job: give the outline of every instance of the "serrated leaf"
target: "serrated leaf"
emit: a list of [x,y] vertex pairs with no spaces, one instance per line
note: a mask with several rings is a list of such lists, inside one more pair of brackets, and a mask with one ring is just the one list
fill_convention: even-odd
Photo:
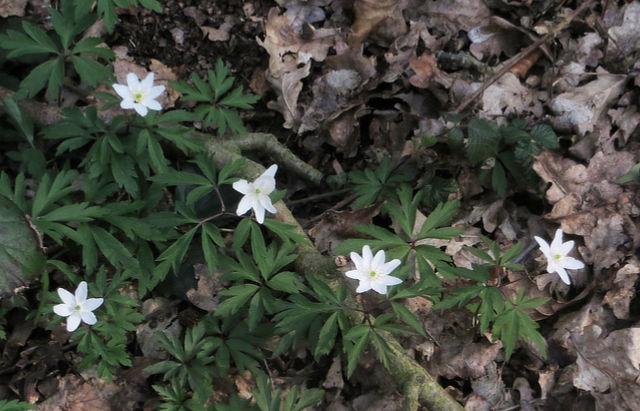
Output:
[[426,219],[421,228],[418,237],[420,239],[429,238],[430,235],[430,231],[434,229],[450,223],[457,213],[460,206],[459,200],[454,200],[444,203],[440,203],[429,215]]
[[360,359],[366,347],[369,333],[367,332],[361,336],[348,353],[348,361],[347,376],[349,379],[356,367],[359,359]]
[[557,135],[554,131],[549,125],[545,124],[541,124],[533,127],[530,132],[531,137],[539,144],[546,148],[553,149],[559,148],[559,144]]
[[468,140],[466,148],[468,159],[474,164],[479,163],[488,158],[496,155],[500,138],[498,131],[498,127],[496,123],[485,119],[473,118],[468,125]]
[[335,343],[335,339],[337,334],[338,329],[337,322],[338,312],[336,311],[327,319],[320,330],[319,337],[313,354],[316,359],[323,355],[330,353]]

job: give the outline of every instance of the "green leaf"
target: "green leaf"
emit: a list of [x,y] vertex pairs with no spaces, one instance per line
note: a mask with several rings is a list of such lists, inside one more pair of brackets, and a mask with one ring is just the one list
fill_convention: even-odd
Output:
[[336,311],[327,319],[320,330],[318,340],[313,354],[316,359],[323,355],[329,354],[334,346],[338,328],[337,324],[338,312]]
[[460,206],[459,200],[455,200],[444,203],[440,203],[429,215],[426,219],[421,228],[418,238],[419,239],[429,238],[432,230],[434,229],[450,223],[456,215]]
[[496,191],[500,197],[506,197],[507,185],[506,173],[502,165],[499,161],[497,161],[492,169],[492,173],[491,180],[492,186]]
[[37,234],[18,207],[8,199],[0,196],[0,299],[12,295],[21,287],[26,286],[43,272],[46,264],[46,260],[40,248],[40,241]]
[[347,377],[350,378],[354,371],[357,365],[358,361],[361,357],[367,345],[368,336],[370,335],[368,331],[364,334],[362,334],[352,348],[348,352],[348,361]]
[[553,129],[548,125],[544,124],[540,124],[533,127],[530,132],[531,137],[539,144],[546,148],[553,149],[559,148],[559,143],[558,138]]
[[10,97],[3,97],[2,101],[4,105],[4,110],[22,133],[33,148],[34,132],[33,122],[30,116],[20,108],[14,99]]
[[62,79],[64,72],[63,59],[59,57],[47,61],[34,68],[29,75],[22,80],[20,84],[20,90],[25,92],[27,97],[33,97],[44,88],[48,81],[49,83],[49,94],[53,97],[57,97],[58,91],[62,83]]
[[157,261],[170,261],[173,268],[175,272],[178,272],[178,267],[182,261],[193,238],[196,232],[200,228],[197,226],[191,229],[183,235],[163,252],[159,257],[158,255]]
[[100,82],[109,78],[112,74],[111,69],[108,67],[88,57],[75,55],[71,57],[74,68],[82,80],[91,86],[96,87]]
[[139,0],[141,5],[146,8],[156,12],[158,13],[162,13],[163,9],[161,4],[156,0]]
[[616,180],[617,184],[624,184],[632,182],[636,182],[640,181],[640,163],[639,163],[635,165],[628,171],[628,172]]
[[496,123],[485,119],[473,118],[468,125],[468,140],[466,148],[468,158],[473,164],[477,164],[488,158],[496,155],[500,138],[498,131],[498,127]]
[[415,314],[410,311],[402,304],[392,301],[391,304],[394,312],[421,335],[426,338],[427,335],[420,321]]
[[35,409],[35,404],[31,404],[24,402],[16,400],[0,400],[0,409],[4,411],[21,411]]
[[221,296],[230,297],[223,300],[215,311],[215,315],[218,317],[226,317],[236,313],[239,309],[243,307],[246,303],[258,290],[259,286],[255,284],[244,284],[233,286],[227,290],[220,291]]
[[523,244],[520,241],[506,251],[504,253],[500,259],[500,265],[504,266],[504,264],[509,262],[515,258],[519,255],[522,249]]

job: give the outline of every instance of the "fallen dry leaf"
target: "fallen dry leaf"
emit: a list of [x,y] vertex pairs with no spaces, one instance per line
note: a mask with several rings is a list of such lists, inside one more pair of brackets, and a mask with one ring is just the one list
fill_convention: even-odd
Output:
[[390,26],[399,25],[405,30],[392,37],[393,39],[406,31],[406,26],[401,14],[397,16],[402,3],[398,0],[355,0],[353,7],[356,18],[351,28],[351,32],[349,38],[349,42],[352,46],[357,48],[362,42],[372,31],[381,29],[384,25],[384,21],[392,18],[393,22],[386,23]]
[[355,224],[371,224],[372,218],[378,214],[383,203],[377,203],[373,205],[362,209],[351,211],[339,211],[329,210],[323,213],[320,221],[314,227],[309,230],[309,235],[314,238],[316,247],[322,252],[329,251],[338,246],[345,238],[362,237],[362,233],[355,229]]
[[24,11],[28,0],[0,0],[0,17],[5,18],[11,16],[24,16]]
[[426,52],[425,51],[422,55],[416,58],[410,58],[409,63],[415,74],[409,78],[409,82],[415,87],[420,88],[428,88],[428,87],[433,76],[438,72],[437,63],[434,55]]
[[629,319],[630,311],[630,303],[636,295],[636,284],[640,275],[640,263],[635,256],[629,262],[617,271],[613,284],[613,288],[605,294],[603,302],[611,307],[616,318],[624,320]]
[[186,295],[189,301],[197,307],[208,312],[215,311],[219,303],[219,298],[217,295],[224,287],[221,280],[221,274],[217,272],[212,275],[209,271],[208,267],[204,264],[194,264],[194,275],[198,282],[197,285],[197,289],[191,289],[186,292]]

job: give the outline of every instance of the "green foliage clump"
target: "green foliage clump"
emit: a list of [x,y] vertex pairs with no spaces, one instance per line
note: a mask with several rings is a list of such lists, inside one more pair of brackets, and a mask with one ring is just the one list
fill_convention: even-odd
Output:
[[518,184],[522,182],[529,184],[536,181],[536,176],[531,167],[534,160],[534,156],[544,149],[554,149],[559,147],[558,138],[551,127],[543,124],[535,126],[527,131],[526,122],[515,120],[508,125],[500,126],[495,122],[487,119],[476,118],[469,121],[466,128],[466,140],[463,128],[458,126],[451,129],[448,134],[449,145],[455,150],[463,150],[472,165],[482,165],[481,178],[490,178],[492,186],[500,196],[505,197],[508,185],[507,172],[512,176],[512,183]]
[[10,29],[4,34],[0,35],[0,44],[2,48],[10,50],[6,57],[13,59],[29,56],[49,58],[34,68],[27,77],[22,80],[18,96],[23,97],[33,97],[47,85],[47,95],[54,99],[58,97],[65,77],[70,77],[67,71],[67,63],[71,63],[77,75],[87,84],[94,87],[102,81],[112,77],[112,70],[98,61],[102,60],[108,63],[115,57],[114,53],[108,48],[99,46],[104,42],[101,38],[89,37],[75,41],[77,37],[96,21],[97,16],[82,8],[76,8],[73,0],[62,0],[60,10],[49,8],[52,23],[54,29],[54,33],[49,33],[25,20],[22,21],[22,32]]

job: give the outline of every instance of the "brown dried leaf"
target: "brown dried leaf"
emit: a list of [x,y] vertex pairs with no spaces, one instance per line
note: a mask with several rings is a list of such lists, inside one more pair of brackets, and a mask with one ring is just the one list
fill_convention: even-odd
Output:
[[626,75],[613,75],[599,68],[597,79],[575,89],[556,96],[550,103],[550,107],[555,115],[554,126],[562,130],[573,130],[582,135],[593,130],[601,114],[606,111],[614,100],[621,95],[627,80]]
[[17,16],[21,17],[24,16],[24,11],[28,0],[0,0],[0,17],[5,18],[11,16]]
[[625,320],[629,319],[630,304],[636,293],[635,286],[640,276],[640,263],[636,257],[633,257],[628,263],[617,271],[612,289],[608,291],[604,297],[604,303],[610,306],[616,318]]
[[419,57],[409,59],[410,68],[416,73],[409,78],[409,82],[414,86],[418,88],[427,88],[430,84],[432,77],[439,71],[437,67],[437,62],[434,55],[426,52],[425,52]]
[[351,32],[349,38],[349,42],[352,46],[356,47],[361,44],[364,39],[368,37],[371,32],[375,30],[380,30],[380,27],[385,26],[384,21],[388,19],[393,19],[393,23],[387,22],[388,26],[399,25],[405,30],[396,34],[400,35],[406,31],[406,26],[401,14],[399,19],[397,12],[401,11],[400,6],[401,2],[398,0],[355,0],[353,7],[356,18],[351,28]]
[[204,37],[211,41],[228,41],[230,38],[230,30],[233,28],[234,24],[229,16],[227,16],[224,21],[219,28],[215,28],[207,26],[200,26]]
[[212,275],[209,271],[208,267],[204,264],[194,264],[194,277],[198,280],[197,289],[191,289],[186,292],[186,295],[190,302],[199,308],[208,312],[215,311],[219,303],[218,292],[224,289],[221,279],[221,274],[217,272]]
[[316,247],[321,252],[329,251],[345,239],[351,237],[362,237],[362,233],[355,229],[355,224],[371,224],[373,218],[378,214],[383,203],[377,203],[373,205],[362,209],[351,211],[339,211],[329,210],[323,213],[321,217],[321,221],[317,224],[309,231],[309,235],[313,237],[315,241]]
[[573,380],[576,388],[590,392],[596,399],[596,409],[635,410],[640,402],[640,386],[637,382],[640,371],[640,349],[640,328],[630,328],[613,331],[607,335],[603,329],[595,324],[585,328],[583,333],[572,335],[572,345],[577,354],[577,364],[578,368]]

